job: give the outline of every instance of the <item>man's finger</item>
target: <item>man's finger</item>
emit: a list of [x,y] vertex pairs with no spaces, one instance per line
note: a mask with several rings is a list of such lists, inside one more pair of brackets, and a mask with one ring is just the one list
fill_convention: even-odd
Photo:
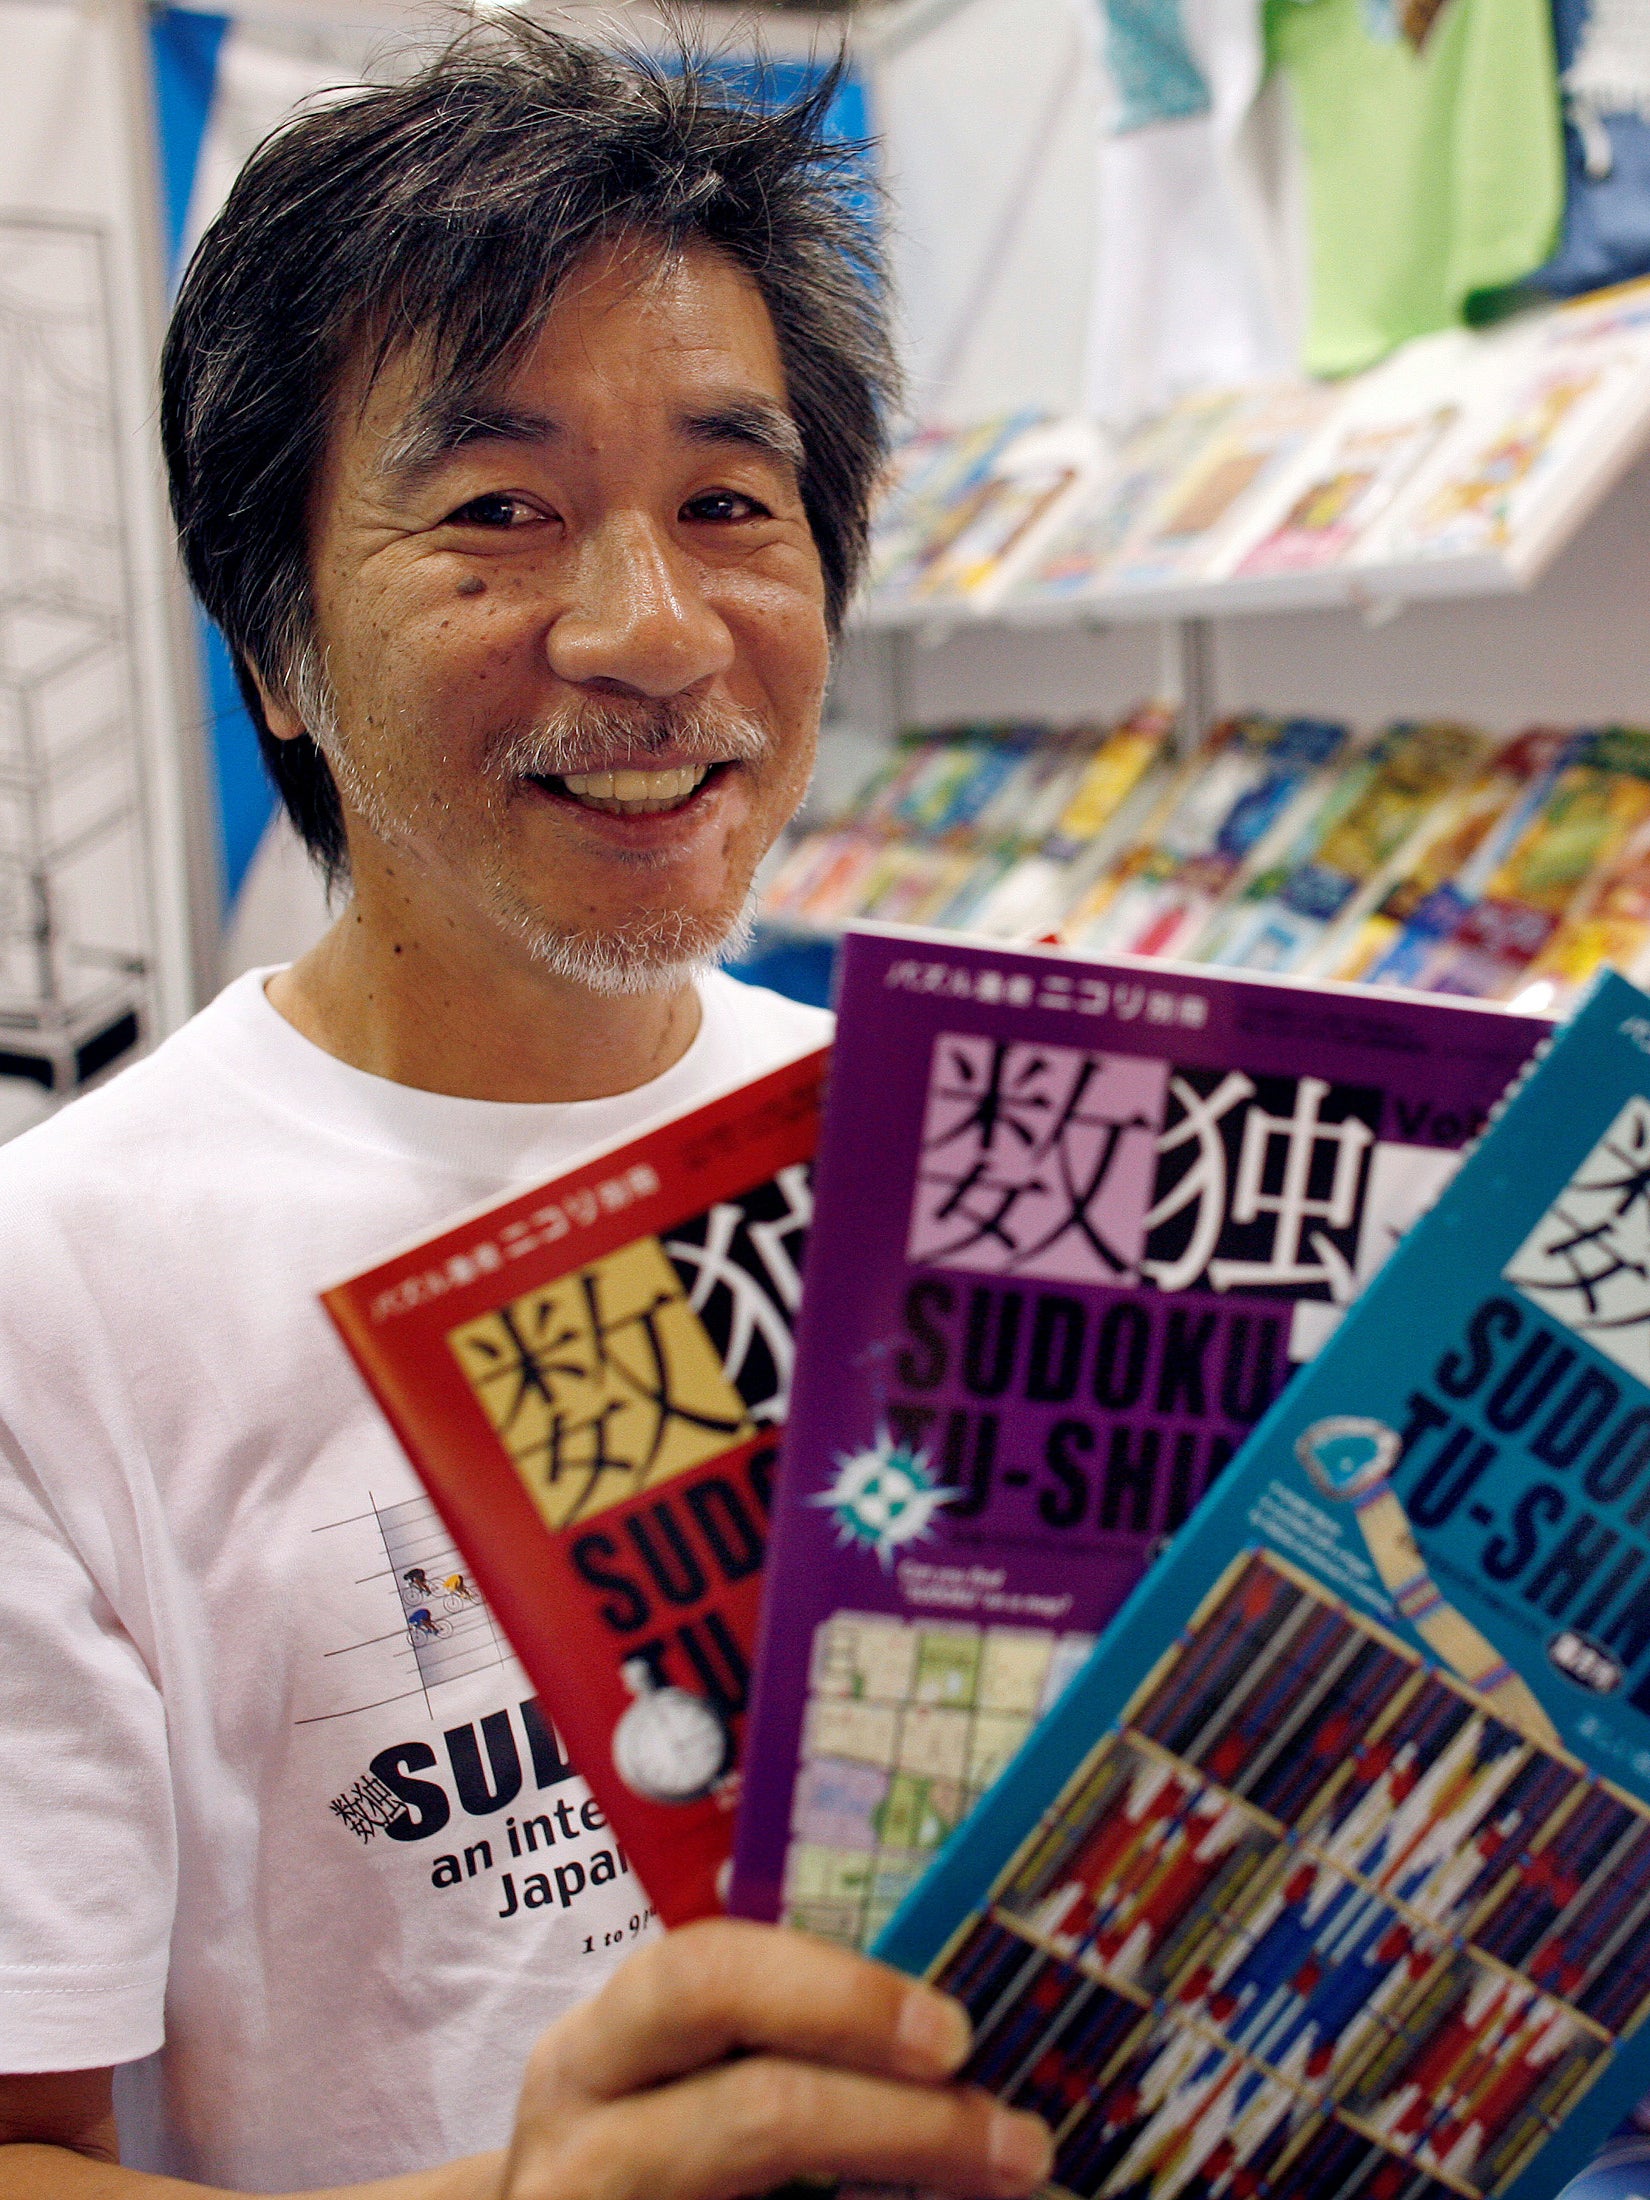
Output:
[[518,2145],[511,2200],[559,2200],[564,2192],[599,2190],[621,2200],[735,2200],[799,2178],[842,2178],[918,2186],[937,2193],[1022,2200],[1047,2180],[1053,2156],[1047,2127],[1038,2118],[1011,2111],[978,2088],[905,2083],[771,2056],[751,2056],[639,2097],[593,2109],[574,2119],[536,2156],[530,2138]]
[[607,2101],[719,2061],[738,2051],[760,2051],[862,2071],[930,2081],[951,2076],[966,2056],[969,2038],[967,2014],[949,1997],[882,1964],[794,1932],[729,1919],[682,1928],[632,1957],[593,2001],[562,2020],[541,2042],[529,2067],[529,2084]]

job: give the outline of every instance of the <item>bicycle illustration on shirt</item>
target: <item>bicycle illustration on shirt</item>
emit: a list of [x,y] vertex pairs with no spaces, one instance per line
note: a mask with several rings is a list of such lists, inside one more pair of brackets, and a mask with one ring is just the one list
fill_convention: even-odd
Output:
[[[478,1597],[462,1572],[453,1572],[433,1584],[425,1567],[411,1567],[402,1573],[408,1637],[414,1648],[450,1634],[452,1630],[450,1617],[437,1617],[433,1607],[438,1595],[442,1613],[450,1616],[478,1603]],[[428,1601],[408,1602],[409,1597]]]

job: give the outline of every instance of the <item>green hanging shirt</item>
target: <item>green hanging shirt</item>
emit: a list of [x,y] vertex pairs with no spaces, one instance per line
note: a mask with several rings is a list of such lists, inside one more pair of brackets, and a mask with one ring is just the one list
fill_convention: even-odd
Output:
[[1515,283],[1544,261],[1556,239],[1563,206],[1565,164],[1550,0],[1444,0],[1419,45],[1399,20],[1418,11],[1389,0],[1265,0],[1268,56],[1288,73],[1306,151],[1312,295],[1304,365],[1314,373],[1339,374],[1363,368],[1410,338],[1460,322],[1475,295]]

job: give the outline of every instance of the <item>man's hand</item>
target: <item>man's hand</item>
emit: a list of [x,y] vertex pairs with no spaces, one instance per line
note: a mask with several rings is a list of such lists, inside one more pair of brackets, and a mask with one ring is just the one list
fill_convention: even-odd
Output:
[[[1046,2181],[1052,2152],[1044,2124],[1004,2108],[981,2090],[947,2083],[968,2052],[968,2021],[956,2002],[878,1963],[780,1929],[718,1920],[685,1928],[637,1952],[593,2000],[560,2019],[532,2049],[509,2156],[491,2155],[292,2200],[736,2200],[807,2175],[920,2186],[931,2192],[1015,2200]],[[117,2166],[107,2070],[0,2080],[0,2200],[234,2200],[230,2194]]]
[[956,2002],[884,1966],[789,1931],[719,1920],[682,1929],[634,1955],[594,2000],[565,2016],[540,2039],[530,2058],[500,2200],[735,2200],[806,2175],[913,2185],[959,2196],[1026,2196],[1046,2180],[1052,2159],[1048,2131],[1039,2119],[1008,2110],[978,2089],[947,2084],[968,2051],[968,2020]]

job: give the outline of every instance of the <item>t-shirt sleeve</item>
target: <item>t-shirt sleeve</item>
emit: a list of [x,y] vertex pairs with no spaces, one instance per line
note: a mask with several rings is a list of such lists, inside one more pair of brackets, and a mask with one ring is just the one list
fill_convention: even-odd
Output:
[[144,2057],[160,2044],[176,1877],[176,1841],[163,1700],[142,1654],[121,1623],[22,1447],[0,1423],[0,1857],[0,2071],[13,2073],[101,2067]]

